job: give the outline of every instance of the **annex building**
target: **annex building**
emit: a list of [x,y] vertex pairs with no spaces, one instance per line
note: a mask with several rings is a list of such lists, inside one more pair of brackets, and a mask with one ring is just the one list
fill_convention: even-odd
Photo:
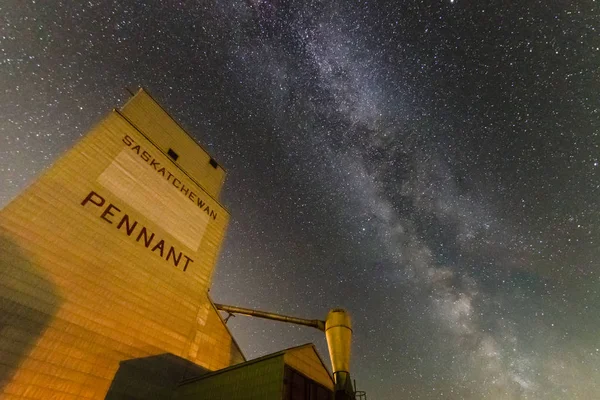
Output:
[[247,362],[207,293],[230,215],[218,201],[226,171],[178,125],[148,93],[141,89],[120,109],[111,111],[107,116],[22,193],[0,211],[0,399],[332,399],[333,381],[313,345],[304,345]]

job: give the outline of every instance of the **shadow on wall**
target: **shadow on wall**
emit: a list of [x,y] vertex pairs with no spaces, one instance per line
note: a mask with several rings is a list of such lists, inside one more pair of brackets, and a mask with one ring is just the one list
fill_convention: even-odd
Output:
[[169,353],[159,355],[122,361],[116,373],[105,399],[109,400],[134,399],[165,400],[170,400],[179,382],[186,379],[200,376],[212,372],[187,360]]
[[43,272],[33,262],[22,248],[0,231],[0,393],[4,392],[7,385],[19,367],[29,355],[39,339],[52,319],[61,302],[53,283],[44,277]]
[[241,353],[234,340],[231,340],[230,347],[230,352],[229,365],[234,365],[245,362],[246,361]]

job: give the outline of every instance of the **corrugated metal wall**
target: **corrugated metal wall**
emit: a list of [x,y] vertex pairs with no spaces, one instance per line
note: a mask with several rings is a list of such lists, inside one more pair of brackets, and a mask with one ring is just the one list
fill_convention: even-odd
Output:
[[220,373],[180,387],[177,390],[174,400],[235,400],[239,399],[252,400],[281,400],[283,387],[284,367],[283,355],[255,362],[251,362],[244,366]]

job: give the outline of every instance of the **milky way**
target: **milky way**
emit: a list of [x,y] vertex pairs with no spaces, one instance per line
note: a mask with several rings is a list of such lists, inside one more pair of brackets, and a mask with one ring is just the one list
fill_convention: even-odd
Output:
[[[146,87],[229,171],[222,200],[233,215],[211,293],[214,301],[321,319],[331,307],[342,306],[351,312],[355,323],[352,375],[372,399],[600,399],[600,286],[598,265],[600,236],[600,11],[594,2],[475,2],[463,0],[428,2],[278,1],[156,2],[0,2],[0,204],[9,201],[114,106],[126,100],[125,88]],[[322,336],[305,328],[239,317],[230,319],[230,327],[248,358],[307,342],[315,342],[324,356],[328,353]]]

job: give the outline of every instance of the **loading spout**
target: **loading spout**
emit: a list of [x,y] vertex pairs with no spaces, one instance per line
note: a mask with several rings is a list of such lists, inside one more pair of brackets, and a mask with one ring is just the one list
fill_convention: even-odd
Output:
[[237,314],[285,322],[312,327],[325,332],[325,321],[319,320],[312,320],[282,315],[274,313],[251,309],[234,306],[219,304],[214,303],[215,307],[219,310],[227,312],[231,314]]
[[305,319],[257,310],[214,303],[215,307],[219,310],[227,312],[231,314],[239,314],[307,326],[315,328],[325,333],[327,341],[330,358],[332,363],[332,367],[334,382],[335,400],[351,400],[355,399],[354,390],[349,373],[350,369],[350,355],[352,336],[352,329],[350,316],[344,309],[333,309],[328,313],[326,321]]

